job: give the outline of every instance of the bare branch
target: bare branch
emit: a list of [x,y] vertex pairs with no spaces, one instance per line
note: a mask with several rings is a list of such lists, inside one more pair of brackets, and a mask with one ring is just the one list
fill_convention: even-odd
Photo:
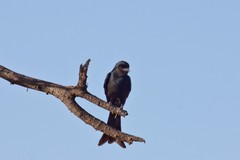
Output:
[[84,121],[85,123],[90,125],[97,130],[99,130],[104,133],[114,138],[119,139],[128,143],[131,144],[135,141],[141,142],[145,142],[145,140],[139,137],[138,137],[128,134],[121,132],[109,126],[104,122],[96,118],[90,114],[78,105],[75,101],[75,100],[68,99],[64,99],[63,103],[67,106],[72,113]]
[[91,60],[89,58],[85,63],[83,66],[81,63],[79,73],[79,78],[78,83],[76,87],[78,88],[82,88],[80,89],[85,91],[87,88],[87,82],[86,84],[87,80],[87,72],[89,64]]
[[72,113],[97,130],[99,130],[104,133],[114,138],[119,139],[126,142],[130,144],[134,141],[145,142],[145,140],[139,137],[124,133],[117,130],[107,125],[107,124],[91,115],[76,103],[75,98],[78,97],[84,98],[89,101],[117,115],[124,116],[128,115],[127,111],[122,110],[117,107],[102,100],[88,92],[86,83],[87,81],[87,72],[90,61],[90,59],[88,59],[85,64],[80,66],[79,77],[78,82],[76,86],[64,86],[50,82],[45,81],[26,76],[15,72],[8,69],[0,65],[0,77],[8,81],[12,84],[16,84],[25,87],[50,94],[61,100]]

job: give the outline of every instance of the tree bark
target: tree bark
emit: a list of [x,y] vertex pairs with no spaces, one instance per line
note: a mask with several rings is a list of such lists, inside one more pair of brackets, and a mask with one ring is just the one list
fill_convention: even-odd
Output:
[[0,77],[8,81],[12,84],[16,84],[24,87],[43,92],[47,94],[50,94],[61,100],[71,112],[82,120],[87,124],[100,131],[114,138],[119,139],[130,144],[134,141],[141,142],[146,142],[143,138],[128,134],[117,130],[113,128],[97,118],[90,114],[81,107],[75,100],[76,97],[80,97],[85,99],[115,114],[122,116],[126,116],[128,115],[127,111],[121,109],[113,105],[102,100],[96,96],[87,91],[87,72],[90,61],[89,58],[84,65],[80,64],[79,77],[78,82],[76,86],[64,86],[50,82],[45,81],[26,76],[15,72],[10,70],[5,67],[0,65]]

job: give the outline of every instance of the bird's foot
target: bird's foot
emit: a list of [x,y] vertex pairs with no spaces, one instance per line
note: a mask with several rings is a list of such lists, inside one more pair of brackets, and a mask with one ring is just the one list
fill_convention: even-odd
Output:
[[[123,109],[123,105],[121,103],[121,105],[118,109],[118,110],[122,110]],[[117,118],[117,114],[116,114],[114,118]]]
[[119,109],[121,109],[122,111],[123,107],[123,106],[122,103]]

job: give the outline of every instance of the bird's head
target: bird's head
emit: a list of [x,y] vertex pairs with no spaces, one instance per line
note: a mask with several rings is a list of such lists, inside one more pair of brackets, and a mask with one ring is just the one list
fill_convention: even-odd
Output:
[[123,75],[127,75],[129,71],[129,64],[125,61],[119,61],[115,66],[113,70],[115,70],[118,74]]

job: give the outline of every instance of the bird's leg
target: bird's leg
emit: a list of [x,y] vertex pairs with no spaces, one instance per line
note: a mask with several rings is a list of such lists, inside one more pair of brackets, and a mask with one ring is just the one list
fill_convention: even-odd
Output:
[[[118,110],[121,109],[121,103],[120,98],[117,98],[115,101],[115,105],[118,106]],[[114,118],[117,118],[117,114],[116,114]],[[119,108],[119,106],[120,106],[120,107]]]
[[[121,103],[121,105],[118,109],[118,110],[122,110],[123,109],[123,105]],[[118,117],[117,116],[117,114],[116,114],[114,118]]]
[[[111,105],[113,105],[113,103],[111,101],[107,102]],[[114,118],[118,117],[117,116],[117,114],[116,114]],[[120,108],[121,108],[121,107],[120,106]]]
[[123,108],[123,106],[122,103],[119,109],[122,110]]

